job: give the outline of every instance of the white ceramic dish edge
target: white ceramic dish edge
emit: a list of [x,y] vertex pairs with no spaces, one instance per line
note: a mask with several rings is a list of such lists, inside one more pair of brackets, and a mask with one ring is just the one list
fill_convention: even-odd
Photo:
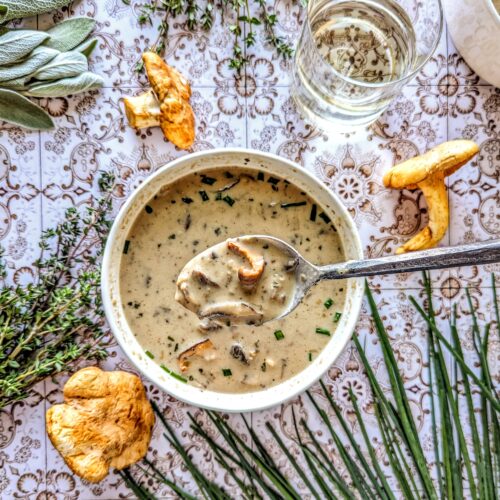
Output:
[[359,279],[349,280],[345,307],[335,334],[315,360],[299,374],[277,385],[261,391],[241,394],[222,393],[201,389],[179,381],[169,375],[155,362],[148,357],[130,329],[121,306],[119,291],[119,276],[121,257],[127,235],[139,212],[158,190],[177,179],[197,170],[214,167],[242,166],[248,168],[260,168],[276,176],[287,179],[307,191],[327,212],[338,229],[347,259],[358,259],[364,257],[358,232],[351,217],[338,198],[305,169],[290,161],[272,154],[245,149],[234,148],[209,150],[184,156],[171,162],[158,170],[133,192],[119,211],[109,235],[103,258],[102,271],[102,293],[104,309],[112,331],[120,346],[134,366],[158,387],[180,400],[199,407],[228,412],[241,412],[261,410],[277,405],[303,392],[323,375],[340,354],[350,339],[359,315],[363,294],[363,281]]

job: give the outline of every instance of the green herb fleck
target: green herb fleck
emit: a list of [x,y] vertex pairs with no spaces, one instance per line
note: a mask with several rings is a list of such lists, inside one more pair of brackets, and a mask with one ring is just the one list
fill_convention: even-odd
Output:
[[303,206],[307,205],[307,202],[305,201],[300,201],[302,202],[284,203],[281,204],[281,208],[287,209],[287,208]]
[[264,181],[264,174],[263,172],[259,172],[257,175],[257,179],[260,181]]
[[274,333],[276,340],[281,340],[285,337],[283,332],[281,331],[283,330],[276,330]]
[[331,298],[328,298],[324,303],[325,308],[328,309],[332,306],[334,302],[333,301]]
[[275,178],[271,176],[271,178],[270,176],[267,182],[273,185],[275,185],[279,183],[280,179]]
[[205,192],[207,191],[202,190],[200,191],[199,192],[199,193],[201,197],[202,201],[208,201],[209,199],[209,197],[207,193]]
[[214,198],[218,201],[222,200],[222,194],[223,193],[220,192],[216,193],[216,198]]
[[221,199],[226,202],[229,206],[233,206],[235,202],[235,200],[228,195],[225,196]]
[[146,213],[151,214],[153,212],[153,208],[149,205],[146,205],[145,208]]
[[171,370],[167,367],[165,365],[161,364],[160,367],[167,373],[174,378],[184,383],[187,383],[187,379],[183,377],[179,374]]
[[310,217],[310,221],[316,221],[317,211],[317,205],[315,204],[313,204],[311,210]]
[[150,359],[154,359],[155,358],[153,354],[150,351],[146,350],[145,353]]
[[123,250],[123,254],[127,254],[130,246],[130,240],[126,240],[124,246]]
[[225,377],[232,376],[232,372],[231,369],[229,369],[225,368],[227,369],[222,369],[223,376]]
[[192,198],[188,197],[184,197],[183,196],[182,201],[187,204],[191,204],[194,200]]
[[167,339],[173,342],[174,341],[176,340],[171,336],[167,336]]
[[329,336],[331,335],[329,330],[324,328],[317,327],[315,330],[316,333],[319,334]]
[[218,179],[206,176],[202,176],[201,182],[208,185],[213,185],[217,180]]
[[331,222],[331,220],[329,216],[323,212],[319,214],[319,217],[327,224]]
[[309,352],[308,355],[308,360],[311,362],[313,358],[312,356],[312,352]]
[[261,370],[262,372],[266,372],[267,368],[267,365],[265,361],[261,364]]
[[338,312],[336,312],[333,318],[333,322],[336,323],[339,321],[342,315],[342,313]]

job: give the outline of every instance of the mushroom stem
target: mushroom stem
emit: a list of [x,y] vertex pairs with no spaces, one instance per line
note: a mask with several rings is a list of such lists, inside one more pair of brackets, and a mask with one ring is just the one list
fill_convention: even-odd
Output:
[[133,128],[140,129],[150,127],[155,127],[160,126],[160,117],[161,113],[160,104],[153,91],[149,89],[149,91],[134,97],[124,98],[124,103],[126,115],[129,123]]

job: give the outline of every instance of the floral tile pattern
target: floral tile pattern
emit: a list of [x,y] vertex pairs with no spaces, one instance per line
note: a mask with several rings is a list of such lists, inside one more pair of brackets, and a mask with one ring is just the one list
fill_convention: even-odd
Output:
[[[482,149],[474,161],[449,178],[450,228],[441,245],[456,244],[500,237],[500,136],[500,90],[487,85],[467,66],[445,31],[433,58],[366,134],[329,136],[301,120],[289,95],[289,64],[278,58],[262,34],[248,52],[249,66],[237,78],[227,66],[232,53],[231,36],[218,18],[212,32],[190,32],[182,22],[171,28],[166,55],[191,81],[193,88],[192,102],[197,120],[197,138],[192,151],[221,147],[248,147],[271,152],[300,163],[338,195],[358,225],[366,257],[388,255],[427,224],[426,202],[419,191],[393,191],[383,188],[382,176],[389,167],[446,140],[463,137],[476,140]],[[56,120],[58,128],[42,134],[0,124],[0,241],[8,267],[7,280],[27,284],[33,277],[29,266],[37,256],[40,231],[60,221],[64,208],[89,204],[98,193],[97,182],[100,170],[112,170],[116,174],[115,209],[157,168],[184,153],[165,141],[158,129],[131,130],[123,117],[121,99],[141,92],[147,81],[134,71],[143,50],[157,41],[157,24],[139,27],[140,0],[82,0],[54,13],[26,21],[27,26],[43,28],[72,15],[93,16],[97,21],[98,47],[92,57],[93,70],[104,75],[107,88],[74,97],[39,101]],[[107,499],[133,497],[115,472],[97,486],[84,482],[71,473],[45,436],[44,412],[50,406],[62,400],[61,390],[67,375],[39,384],[31,399],[0,411],[0,498]],[[424,350],[425,326],[408,304],[410,294],[424,300],[423,280],[419,273],[370,279],[381,315],[388,328],[411,397],[416,420],[426,439],[430,462],[433,458],[430,430],[427,360]],[[472,306],[489,315],[493,310],[490,273],[499,273],[499,266],[473,267],[432,272],[434,306],[443,328],[454,302],[467,353],[474,354],[468,293]],[[368,424],[374,420],[372,403],[357,351],[351,343],[322,378],[349,425],[354,426],[348,388],[354,390]],[[292,444],[293,410],[297,418],[306,417],[319,442],[328,443],[331,437],[320,433],[320,418],[306,394],[284,405],[246,417],[265,442],[271,445],[277,461],[284,464],[283,456],[265,426],[268,422],[278,431],[294,456],[300,451]],[[145,380],[147,390],[203,469],[236,494],[230,478],[222,477],[209,448],[191,431],[187,412],[199,417],[203,413],[170,397]],[[187,490],[196,494],[196,488],[162,434],[157,423],[149,454]],[[299,0],[274,0],[279,34],[294,44],[299,35],[303,14]],[[356,329],[378,376],[389,388],[368,307],[365,303]],[[134,371],[114,341],[109,344],[110,355],[101,367]],[[318,383],[310,389],[321,408],[329,408]],[[249,436],[240,416],[227,416],[245,439]],[[381,463],[386,464],[381,443],[371,436]],[[492,363],[499,364],[500,345],[492,345]],[[166,488],[155,493],[162,498],[173,497]],[[301,479],[295,483],[299,489],[305,487]],[[340,467],[339,457],[330,457]],[[478,317],[481,326],[488,318]]]

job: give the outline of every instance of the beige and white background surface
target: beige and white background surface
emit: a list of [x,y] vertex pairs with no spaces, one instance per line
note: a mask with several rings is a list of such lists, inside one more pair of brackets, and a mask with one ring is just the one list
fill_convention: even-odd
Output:
[[[194,151],[220,147],[247,147],[272,152],[302,164],[335,191],[352,215],[360,231],[366,257],[388,255],[426,224],[426,205],[420,192],[385,190],[380,179],[387,168],[448,139],[465,138],[476,140],[481,148],[478,157],[447,180],[451,215],[449,231],[441,244],[448,245],[500,237],[500,90],[485,83],[471,70],[455,48],[445,29],[435,55],[368,133],[353,137],[330,137],[303,122],[290,99],[288,68],[260,36],[252,51],[246,72],[236,79],[228,67],[233,38],[217,18],[212,32],[190,31],[180,22],[171,28],[166,58],[190,79],[193,89],[192,104],[197,118]],[[65,207],[86,205],[96,196],[99,170],[114,170],[118,184],[114,201],[117,208],[146,177],[170,160],[184,154],[163,139],[159,128],[137,132],[128,127],[121,109],[121,98],[139,93],[145,77],[137,77],[134,68],[142,52],[156,40],[156,27],[138,27],[140,1],[132,0],[128,6],[121,0],[80,0],[65,9],[27,21],[27,26],[43,28],[72,15],[89,16],[97,20],[98,46],[92,57],[93,69],[105,77],[105,89],[71,97],[39,101],[54,118],[58,126],[50,132],[33,132],[0,123],[0,241],[10,273],[9,279],[21,284],[31,279],[30,263],[37,257],[40,232],[61,220]],[[65,376],[39,384],[31,398],[0,411],[0,498],[33,500],[64,499],[114,499],[133,496],[113,472],[101,483],[93,486],[72,475],[48,440],[44,428],[44,413],[49,406],[60,401]],[[371,279],[371,285],[400,363],[429,459],[433,461],[426,362],[424,324],[409,304],[409,295],[424,298],[420,274]],[[474,267],[432,272],[436,310],[444,325],[452,303],[457,304],[462,338],[467,354],[473,350],[465,288],[469,286],[474,306],[481,311],[481,322],[493,317],[490,273],[500,267]],[[348,346],[323,379],[355,430],[347,388],[354,388],[369,424],[375,422],[367,383],[355,347]],[[176,401],[145,381],[150,396],[161,406],[172,425],[204,470],[231,488],[230,479],[219,472],[209,448],[189,430],[187,411],[204,418],[201,411]],[[291,429],[291,408],[308,419],[320,439],[327,442],[313,409],[304,396],[288,403],[247,417],[266,443],[273,444],[264,423],[270,421],[288,441]],[[178,457],[169,446],[157,424],[148,455],[189,491],[196,491]],[[280,32],[292,41],[297,40],[302,16],[299,1],[275,0]],[[381,357],[366,303],[356,328],[367,347],[374,370],[387,387]],[[112,344],[103,368],[133,370],[116,345]],[[500,344],[493,344],[492,360],[499,380]],[[244,434],[243,425],[237,415],[228,418]],[[171,498],[167,488],[156,491],[159,497]],[[317,384],[312,390],[325,403]],[[373,442],[384,462],[380,442]],[[275,447],[278,463],[284,461]]]

